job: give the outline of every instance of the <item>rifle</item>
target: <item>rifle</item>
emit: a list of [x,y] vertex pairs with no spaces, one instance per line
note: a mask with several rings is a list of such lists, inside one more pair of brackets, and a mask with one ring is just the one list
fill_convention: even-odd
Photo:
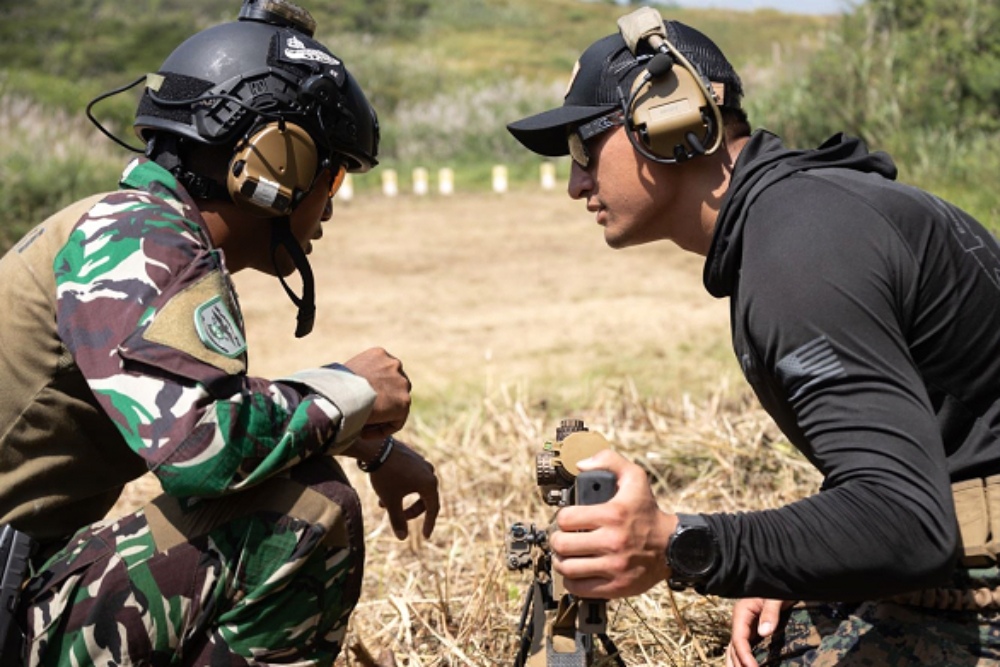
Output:
[[[605,652],[621,667],[625,664],[612,640],[606,635],[607,605],[606,600],[577,598],[565,590],[561,577],[552,571],[552,556],[547,537],[553,526],[546,530],[518,522],[512,525],[507,536],[507,569],[513,571],[533,570],[533,580],[524,602],[518,627],[520,641],[514,667],[584,667],[594,664],[594,637],[599,639]],[[555,442],[546,442],[542,452],[536,455],[536,478],[546,505],[557,506],[600,504],[611,499],[616,491],[616,478],[608,471],[579,471],[577,463],[611,446],[602,435],[588,431],[581,420],[563,420],[557,429]]]
[[11,642],[7,642],[10,629],[14,626],[15,633],[21,633],[21,628],[16,626],[15,615],[22,586],[28,572],[29,560],[35,544],[31,537],[16,530],[11,525],[3,525],[0,531],[0,665],[17,665],[23,656],[20,655],[23,645],[23,637],[11,637]]

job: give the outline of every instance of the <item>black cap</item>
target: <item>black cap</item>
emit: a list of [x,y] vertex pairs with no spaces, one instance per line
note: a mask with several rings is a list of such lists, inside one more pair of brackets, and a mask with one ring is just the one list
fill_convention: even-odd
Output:
[[[621,33],[614,33],[595,42],[583,52],[574,69],[562,106],[508,124],[508,129],[518,141],[531,151],[546,156],[563,156],[569,153],[566,134],[567,127],[593,119],[622,107],[622,95],[628,95],[633,82],[653,55],[652,49],[644,41],[640,46],[638,59],[629,49]],[[664,21],[668,41],[713,83],[722,86],[722,108],[739,108],[742,95],[742,85],[736,72],[719,48],[707,36],[695,29],[676,21]]]

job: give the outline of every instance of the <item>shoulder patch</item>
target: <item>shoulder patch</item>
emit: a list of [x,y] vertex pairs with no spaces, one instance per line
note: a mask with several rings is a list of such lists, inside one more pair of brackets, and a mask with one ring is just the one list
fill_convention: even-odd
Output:
[[226,282],[221,273],[217,270],[209,273],[173,296],[156,314],[143,335],[145,340],[179,350],[199,360],[231,374],[246,372],[245,354],[247,347],[245,337],[236,316],[235,305],[230,297]]
[[201,340],[207,347],[229,358],[237,357],[246,350],[246,342],[235,320],[221,296],[215,296],[199,306],[195,309],[194,318],[196,329]]

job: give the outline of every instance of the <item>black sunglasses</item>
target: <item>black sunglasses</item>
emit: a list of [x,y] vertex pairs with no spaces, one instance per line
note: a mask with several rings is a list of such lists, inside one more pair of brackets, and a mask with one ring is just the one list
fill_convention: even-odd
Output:
[[567,137],[569,152],[574,162],[585,169],[590,165],[590,155],[586,145],[588,141],[596,136],[613,128],[625,124],[623,111],[616,110],[608,114],[586,123],[569,129]]

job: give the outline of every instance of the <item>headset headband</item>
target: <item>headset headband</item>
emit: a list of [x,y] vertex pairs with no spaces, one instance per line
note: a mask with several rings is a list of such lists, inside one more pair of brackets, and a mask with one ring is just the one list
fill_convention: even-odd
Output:
[[638,60],[640,44],[645,41],[654,51],[645,68],[645,72],[637,77],[628,93],[619,88],[619,94],[628,129],[628,136],[636,151],[654,162],[671,164],[715,152],[721,144],[723,122],[716,91],[708,80],[668,39],[665,25],[658,11],[649,7],[643,7],[619,19],[618,24],[622,37],[631,52]]

